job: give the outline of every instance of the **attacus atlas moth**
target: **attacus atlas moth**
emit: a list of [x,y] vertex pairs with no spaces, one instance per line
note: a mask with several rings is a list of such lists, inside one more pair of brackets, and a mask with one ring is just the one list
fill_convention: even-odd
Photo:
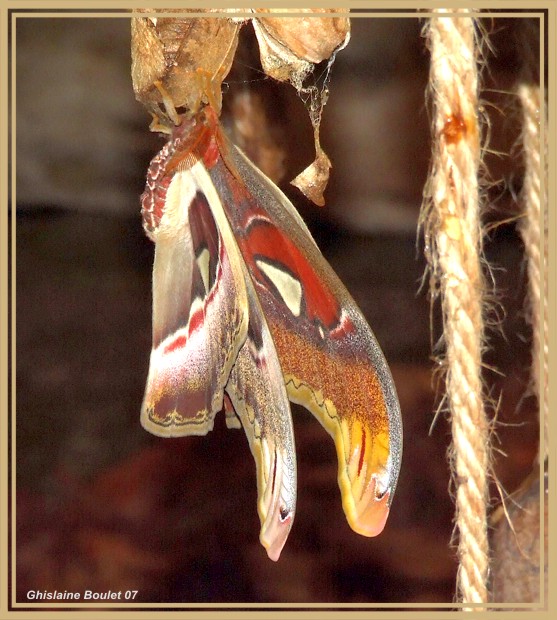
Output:
[[141,202],[144,228],[155,244],[153,275],[153,345],[141,419],[144,429],[161,437],[204,435],[213,428],[214,416],[224,407],[228,427],[243,427],[256,463],[261,542],[272,560],[277,561],[293,523],[296,501],[296,454],[289,400],[307,407],[334,439],[338,460],[338,478],[344,511],[353,531],[371,537],[383,531],[397,481],[402,451],[402,427],[398,400],[389,368],[372,332],[349,293],[323,257],[301,217],[283,193],[226,138],[213,109],[209,105],[196,114],[183,117],[158,155],[151,161]]

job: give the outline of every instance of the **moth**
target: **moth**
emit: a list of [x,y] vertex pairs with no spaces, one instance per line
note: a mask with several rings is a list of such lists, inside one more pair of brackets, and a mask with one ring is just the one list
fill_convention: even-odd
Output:
[[167,143],[151,162],[141,203],[144,229],[156,245],[153,272],[153,345],[140,422],[147,431],[162,437],[204,435],[212,429],[216,413],[224,408],[227,426],[245,430],[256,465],[260,540],[271,559],[277,561],[293,523],[296,501],[296,452],[289,401],[305,406],[334,439],[338,460],[338,478],[345,515],[354,532],[373,537],[383,530],[396,486],[402,453],[402,427],[399,405],[392,377],[379,345],[359,309],[318,248],[302,218],[283,193],[228,140],[213,109],[209,105],[194,115],[182,117]]

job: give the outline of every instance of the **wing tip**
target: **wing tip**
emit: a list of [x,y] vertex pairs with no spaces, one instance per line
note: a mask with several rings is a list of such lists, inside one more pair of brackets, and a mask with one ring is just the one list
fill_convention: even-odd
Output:
[[352,497],[348,507],[344,501],[343,502],[348,522],[353,531],[365,537],[375,537],[382,533],[386,524],[389,514],[389,501],[390,493],[386,492],[380,499],[374,496],[369,498],[365,503],[359,503],[359,506],[355,506]]
[[345,471],[340,471],[339,476],[339,482],[342,498],[342,503],[346,518],[352,530],[361,535],[368,537],[374,537],[381,534],[386,524],[389,514],[393,490],[392,486],[383,487],[376,474],[372,475],[368,483],[362,488],[362,480],[358,477],[351,482]]
[[294,513],[290,512],[286,517],[278,516],[272,513],[262,526],[260,536],[260,542],[266,550],[269,558],[273,561],[278,561],[287,539],[293,523]]
[[[346,424],[340,423],[333,436],[337,450],[338,464],[338,482],[341,493],[344,512],[351,529],[362,536],[375,537],[382,532],[386,524],[398,476],[398,464],[393,464],[388,437],[383,433],[372,432],[361,424],[354,424],[350,427]],[[372,441],[366,440],[366,437],[371,437]]]
[[272,561],[277,561],[286,542],[293,524],[296,508],[296,476],[295,471],[286,466],[287,459],[275,450],[274,454],[273,465],[266,469],[270,472],[275,472],[266,481],[258,480],[259,497],[258,508],[261,524],[260,541]]

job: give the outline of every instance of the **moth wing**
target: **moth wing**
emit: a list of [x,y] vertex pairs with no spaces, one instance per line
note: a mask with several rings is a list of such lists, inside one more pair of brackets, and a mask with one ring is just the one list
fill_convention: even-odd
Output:
[[153,345],[145,395],[141,415],[141,422],[145,429],[156,435],[168,437],[187,435],[203,435],[212,429],[215,414],[222,408],[224,389],[238,353],[246,338],[248,321],[247,297],[240,257],[227,221],[214,188],[207,186],[203,165],[199,161],[192,168],[175,172],[166,193],[164,214],[154,235],[155,253],[153,272]]
[[402,426],[396,390],[386,361],[373,333],[349,293],[323,257],[300,216],[282,192],[237,149],[231,145],[226,165],[222,159],[211,170],[212,178],[221,189],[222,203],[236,233],[236,238],[251,275],[280,360],[289,398],[310,410],[334,439],[338,460],[338,478],[345,514],[350,525],[356,532],[368,536],[379,535],[385,524],[398,476],[402,450]]
[[261,524],[260,540],[272,560],[278,560],[293,523],[296,499],[296,456],[290,406],[283,379],[281,367],[272,338],[249,275],[246,269],[246,285],[250,318],[247,337],[231,372],[226,391],[246,433],[256,465],[258,494],[258,508]]

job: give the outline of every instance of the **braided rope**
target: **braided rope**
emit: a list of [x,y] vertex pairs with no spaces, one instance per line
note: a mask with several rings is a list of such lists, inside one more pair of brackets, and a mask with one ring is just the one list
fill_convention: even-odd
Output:
[[[523,81],[518,87],[518,94],[522,107],[523,129],[522,136],[525,170],[522,192],[524,215],[519,228],[523,239],[528,268],[529,290],[528,296],[530,321],[532,326],[532,378],[536,395],[539,401],[540,417],[543,422],[545,433],[544,453],[540,453],[539,458],[548,458],[548,417],[549,413],[548,390],[548,306],[547,296],[548,276],[548,232],[547,169],[542,175],[540,141],[540,115],[543,111],[543,104],[537,79],[538,63],[532,47],[538,42],[539,31],[530,32],[532,25],[531,20],[525,20],[523,43],[524,68]],[[540,355],[542,359],[542,366],[540,369]],[[544,146],[547,150],[547,141]]]
[[468,10],[456,10],[449,12],[443,11],[428,21],[425,31],[431,54],[430,89],[433,99],[433,158],[422,210],[427,254],[432,276],[431,293],[441,292],[446,350],[446,379],[448,404],[451,414],[453,441],[450,454],[456,491],[456,526],[459,533],[458,554],[457,596],[463,603],[482,603],[487,601],[488,552],[487,523],[489,444],[489,428],[482,397],[481,361],[483,341],[483,325],[482,306],[484,286],[481,264],[481,224],[479,214],[480,196],[478,178],[481,156],[478,111],[478,62],[475,35],[475,21]]

